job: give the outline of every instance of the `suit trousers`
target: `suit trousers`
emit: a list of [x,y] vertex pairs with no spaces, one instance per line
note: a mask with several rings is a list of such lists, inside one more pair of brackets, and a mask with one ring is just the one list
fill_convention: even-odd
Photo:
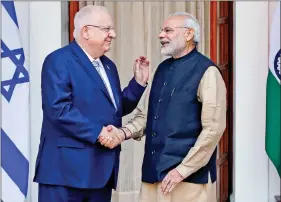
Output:
[[69,187],[57,185],[55,185],[39,184],[39,189],[38,202],[111,202],[112,190],[113,184],[114,186],[114,172],[112,172],[111,176],[105,187],[101,188],[93,189],[85,189]]

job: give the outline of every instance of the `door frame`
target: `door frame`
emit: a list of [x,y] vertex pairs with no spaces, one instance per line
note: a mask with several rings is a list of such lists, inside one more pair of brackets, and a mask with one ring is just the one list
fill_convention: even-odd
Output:
[[68,5],[69,11],[69,42],[70,42],[74,39],[73,35],[74,27],[74,19],[75,15],[79,10],[79,1],[70,1]]
[[[212,61],[220,67],[222,65],[226,65],[221,63],[220,58],[218,62],[218,56],[221,56],[223,53],[219,51],[220,45],[218,47],[219,40],[223,37],[222,33],[218,33],[218,27],[222,24],[227,23],[229,32],[228,33],[228,39],[227,43],[228,47],[228,83],[226,83],[228,91],[227,108],[227,113],[228,119],[227,123],[228,137],[228,155],[221,157],[225,159],[218,159],[217,164],[218,168],[223,162],[221,161],[228,160],[228,168],[227,172],[221,171],[223,173],[220,173],[223,178],[228,178],[228,183],[224,184],[223,180],[220,180],[219,184],[220,190],[227,186],[228,193],[227,194],[227,201],[230,201],[230,195],[233,191],[233,74],[234,70],[233,57],[233,2],[229,1],[227,2],[211,1],[210,4],[210,56]],[[228,10],[228,18],[220,18],[220,6]],[[223,201],[220,195],[220,202]]]

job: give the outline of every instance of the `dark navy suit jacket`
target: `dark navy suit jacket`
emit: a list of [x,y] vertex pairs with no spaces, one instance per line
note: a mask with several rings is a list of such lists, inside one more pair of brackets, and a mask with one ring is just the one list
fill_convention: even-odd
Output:
[[108,58],[103,55],[100,59],[103,64],[111,86],[117,106],[117,111],[112,102],[105,86],[100,76],[86,55],[77,43],[74,41],[68,45],[55,51],[47,56],[44,62],[42,72],[42,99],[43,119],[39,150],[36,163],[34,181],[39,183],[46,184],[67,186],[79,188],[101,188],[106,185],[112,173],[115,179],[112,187],[116,188],[119,163],[119,157],[121,145],[112,150],[106,148],[98,143],[97,139],[103,127],[112,124],[119,128],[122,124],[122,116],[126,115],[131,112],[136,106],[145,88],[132,79],[127,87],[121,92],[119,76],[115,64]]

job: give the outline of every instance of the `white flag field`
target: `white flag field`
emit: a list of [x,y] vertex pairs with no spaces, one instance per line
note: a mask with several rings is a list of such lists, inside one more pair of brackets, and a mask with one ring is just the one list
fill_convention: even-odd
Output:
[[6,202],[24,202],[27,194],[28,188],[29,167],[30,151],[29,106],[29,71],[26,65],[24,52],[20,38],[20,32],[16,13],[13,1],[1,1],[2,11],[2,19],[1,56],[2,75],[1,84],[2,117],[1,138],[1,166],[2,180],[1,184],[2,192],[2,196],[1,201]]

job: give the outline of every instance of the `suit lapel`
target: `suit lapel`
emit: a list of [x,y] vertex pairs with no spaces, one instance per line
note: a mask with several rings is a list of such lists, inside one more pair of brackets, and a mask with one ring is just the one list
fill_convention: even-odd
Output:
[[118,90],[119,85],[116,80],[115,78],[116,76],[114,73],[114,72],[111,68],[110,64],[107,61],[105,56],[101,56],[103,57],[100,57],[100,59],[103,65],[105,70],[110,83],[110,84],[113,94],[117,107],[118,110],[119,108],[119,103],[120,105],[119,97],[120,99],[119,92],[119,88]]
[[77,60],[92,79],[101,89],[111,102],[111,99],[104,83],[102,79],[97,71],[92,64],[87,56],[83,51],[79,45],[77,44],[75,40],[73,41],[72,41],[70,45],[73,53],[77,56]]

